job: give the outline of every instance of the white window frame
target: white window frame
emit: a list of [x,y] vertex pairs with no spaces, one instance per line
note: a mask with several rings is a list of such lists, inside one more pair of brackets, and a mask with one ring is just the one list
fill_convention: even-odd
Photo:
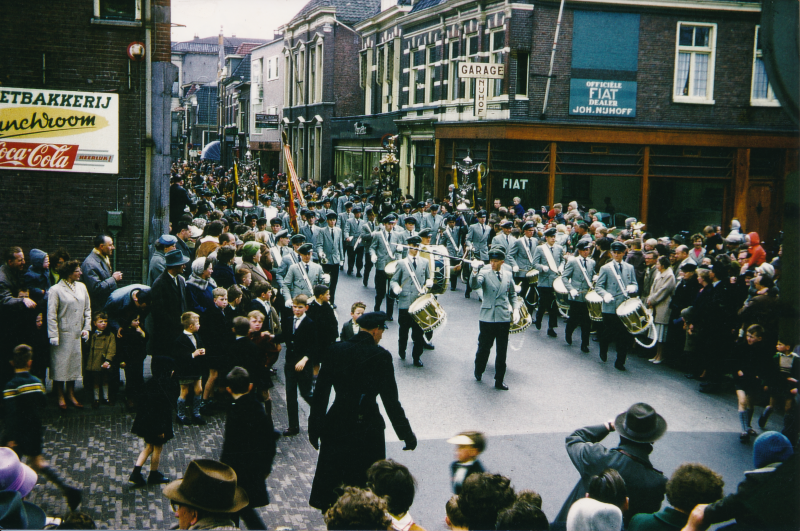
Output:
[[751,82],[751,93],[750,102],[751,106],[774,107],[780,107],[780,103],[777,99],[767,77],[768,86],[767,87],[767,98],[759,98],[755,97],[756,67],[758,60],[763,60],[763,55],[762,50],[758,48],[758,41],[760,26],[756,25],[755,29],[754,44],[753,60]]
[[[714,82],[716,47],[717,31],[717,24],[686,21],[681,21],[677,23],[675,42],[675,57],[674,74],[672,90],[672,98],[675,103],[707,104],[714,104]],[[682,25],[710,28],[709,47],[701,47],[680,45],[680,33]],[[709,55],[706,91],[706,97],[691,96],[694,86],[694,73],[695,60],[698,54],[705,54]],[[690,53],[689,76],[689,95],[677,95],[676,90],[678,79],[679,58],[681,53]]]
[[432,59],[436,49],[435,46],[431,45],[426,48],[425,54],[426,68],[425,81],[424,98],[425,104],[429,104],[433,102],[435,71],[436,66],[434,61]]
[[[447,52],[449,61],[448,74],[448,80],[447,99],[451,101],[456,101],[457,88],[459,83],[458,70],[458,63],[461,56],[461,46],[460,39],[456,38],[451,40],[447,43]],[[454,55],[454,44],[458,42],[459,48],[459,55]]]
[[[504,62],[497,63],[496,60],[498,54],[504,54],[506,58],[510,51],[505,45],[505,39],[502,47],[498,49],[494,48],[494,38],[497,33],[503,33],[505,38],[505,26],[499,26],[498,28],[494,29],[489,32],[489,45],[490,53],[489,51],[490,63],[499,64],[504,64]],[[490,80],[491,88],[489,92],[492,99],[498,99],[503,97],[502,90],[502,84],[504,80]],[[497,94],[497,85],[500,84],[500,94]]]
[[[480,34],[476,33],[465,35],[464,44],[464,49],[462,52],[462,57],[464,57],[466,62],[477,62],[481,55],[480,50]],[[472,100],[475,96],[475,79],[470,79],[468,78],[464,80],[465,82],[465,89],[462,97],[465,100]],[[478,50],[473,54],[470,53],[470,42],[472,38],[478,38]]]

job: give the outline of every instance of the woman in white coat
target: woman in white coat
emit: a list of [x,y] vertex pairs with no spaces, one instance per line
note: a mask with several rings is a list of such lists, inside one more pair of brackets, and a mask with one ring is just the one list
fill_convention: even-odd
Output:
[[676,282],[674,274],[671,268],[669,259],[665,256],[660,256],[657,262],[657,272],[653,282],[649,296],[647,298],[647,306],[653,310],[653,316],[657,334],[657,355],[648,361],[659,365],[663,361],[662,356],[670,318],[670,311],[669,306],[676,287]]
[[81,274],[81,263],[76,260],[65,262],[58,270],[61,279],[48,293],[47,328],[51,346],[51,376],[57,391],[59,408],[64,411],[68,405],[65,399],[64,381],[66,384],[66,395],[72,405],[77,408],[84,408],[74,395],[75,381],[82,377],[81,339],[88,340],[91,327],[91,311],[89,294],[84,284],[79,281]]

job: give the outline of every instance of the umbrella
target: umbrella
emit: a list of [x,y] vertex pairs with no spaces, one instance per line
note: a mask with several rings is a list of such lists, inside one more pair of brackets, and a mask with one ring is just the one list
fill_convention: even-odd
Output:
[[201,160],[209,160],[220,161],[221,155],[220,141],[213,141],[206,145],[203,149],[201,155]]

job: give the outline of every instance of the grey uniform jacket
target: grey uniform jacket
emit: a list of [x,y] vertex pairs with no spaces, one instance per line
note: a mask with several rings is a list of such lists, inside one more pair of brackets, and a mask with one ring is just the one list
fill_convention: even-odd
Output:
[[524,277],[527,271],[534,269],[533,260],[537,247],[538,240],[534,237],[529,239],[523,236],[515,241],[510,250],[507,254],[506,263],[509,263],[512,267],[517,266],[520,271],[514,275],[518,277]]
[[320,228],[306,223],[300,227],[299,232],[306,237],[306,243],[312,244],[313,252],[312,256],[312,260],[318,261],[317,248],[317,235]]
[[283,284],[283,280],[286,276],[290,267],[295,264],[300,263],[301,260],[298,254],[292,248],[287,246],[282,248],[282,261],[280,266],[277,270],[276,275],[279,285],[282,289]]
[[345,212],[345,206],[344,206],[347,202],[351,200],[351,198],[345,194],[344,194],[338,198],[336,206],[336,211],[339,213]]
[[466,239],[466,241],[472,245],[478,259],[485,261],[489,259],[488,254],[488,240],[490,232],[490,228],[486,224],[475,223],[469,227]]
[[[581,271],[581,267],[584,259],[580,257],[573,257],[568,260],[562,276],[565,286],[569,290],[577,290],[579,294],[575,297],[570,297],[570,299],[579,302],[585,302],[585,293],[592,289],[591,284],[587,284],[586,279]],[[586,275],[590,282],[594,275],[595,271],[595,262],[590,258],[586,258],[586,267],[585,265]]]
[[354,217],[352,213],[348,213],[346,211],[338,214],[336,226],[343,230],[345,229],[348,221]]
[[[608,293],[615,299],[610,303],[603,302],[602,313],[615,314],[617,308],[629,295],[626,291],[628,286],[632,286],[638,290],[638,285],[636,280],[634,267],[626,262],[622,262],[618,264],[621,268],[620,276],[624,290],[620,287],[618,282],[614,273],[614,269],[616,263],[614,259],[601,267],[595,289],[600,296],[604,297]],[[630,296],[635,295],[635,291]]]
[[511,271],[507,269],[501,269],[501,280],[498,280],[496,273],[486,264],[479,272],[473,271],[470,281],[470,286],[472,290],[483,289],[483,297],[479,319],[483,322],[510,322],[512,318],[512,305],[515,310],[519,308],[521,301],[517,296]]
[[[399,309],[408,309],[411,304],[418,298],[425,293],[425,283],[429,275],[429,260],[424,259],[417,255],[416,260],[416,269],[414,268],[412,258],[408,256],[398,264],[397,270],[391,280],[390,287],[400,286],[402,289],[398,299]],[[410,275],[409,271],[413,272],[422,291],[424,292],[420,293]]]
[[[502,247],[506,255],[506,261],[509,263],[508,256],[515,240],[515,238],[509,234],[508,236],[501,232],[494,237],[490,244],[490,248],[497,246]],[[513,263],[509,265],[513,265]]]
[[[355,217],[348,219],[348,220],[345,226],[343,237],[346,240],[352,238],[348,245],[355,246],[357,241],[362,234],[362,228],[367,225],[367,222],[362,218],[357,219]],[[358,242],[358,247],[363,247],[363,236],[362,240]]]
[[[462,256],[460,239],[461,237],[461,227],[455,227],[451,230],[448,226],[444,231],[439,241],[440,245],[446,246],[448,253],[453,256]],[[451,264],[451,266],[456,264]]]
[[[558,277],[558,272],[551,269],[545,273],[544,267],[550,267],[543,249],[547,244],[545,243],[536,248],[536,252],[533,257],[533,266],[540,271],[538,283],[538,287],[552,287],[554,280]],[[565,258],[564,248],[557,244],[554,244],[551,250],[556,267],[561,265]]]
[[338,227],[325,227],[319,229],[317,235],[317,254],[319,255],[320,251],[324,252],[327,258],[328,264],[338,264],[344,260],[344,252],[342,230]]
[[[416,231],[408,231],[404,229],[400,232],[398,232],[395,236],[397,242],[406,245],[408,241],[408,239],[418,234]],[[401,254],[404,259],[408,255],[408,249],[403,247]]]
[[370,257],[376,256],[377,260],[375,264],[377,270],[383,271],[387,263],[402,258],[402,253],[398,252],[395,245],[400,242],[398,237],[394,231],[388,233],[382,228],[373,233],[372,242],[369,249]]
[[374,238],[374,234],[378,227],[376,222],[371,222],[366,219],[364,223],[361,227],[361,245],[366,248],[369,248]]
[[[294,297],[301,294],[306,294],[309,298],[313,297],[313,287],[322,283],[322,277],[323,271],[321,265],[311,262],[306,264],[300,263],[291,265],[288,270],[281,287],[281,291],[286,301],[290,301]],[[305,279],[301,268],[305,268],[308,264],[308,271],[307,275],[310,282],[311,289]]]

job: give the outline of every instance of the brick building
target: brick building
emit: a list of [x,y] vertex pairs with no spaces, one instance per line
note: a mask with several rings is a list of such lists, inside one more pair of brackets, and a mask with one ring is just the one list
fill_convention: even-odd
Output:
[[[564,7],[552,77],[547,78],[559,9],[559,2],[503,2],[452,0],[418,0],[410,10],[390,16],[385,11],[356,25],[363,38],[361,53],[365,104],[357,119],[368,122],[393,113],[401,142],[402,187],[420,197],[426,192],[442,196],[453,177],[452,164],[470,154],[473,160],[487,162],[490,171],[485,183],[489,201],[498,196],[505,204],[520,195],[526,208],[573,200],[602,211],[609,197],[619,219],[629,215],[645,221],[658,235],[709,224],[727,224],[732,217],[739,218],[746,230],[773,237],[780,229],[784,177],[796,164],[798,131],[776,102],[763,67],[758,36],[759,2],[568,2]],[[459,78],[456,66],[459,62],[503,64],[503,78],[486,82],[486,116],[475,116],[476,80]]]
[[[4,198],[0,216],[0,246],[20,245],[27,252],[34,247],[50,252],[63,245],[74,258],[81,260],[92,250],[92,239],[101,232],[114,232],[116,241],[115,268],[124,274],[124,283],[141,281],[146,276],[149,245],[166,230],[170,163],[170,95],[178,71],[170,62],[170,0],[139,1],[135,0],[61,2],[9,0],[3,3],[3,18],[6,22],[0,45],[5,52],[0,60],[0,68],[4,73],[1,91],[37,96],[33,100],[0,98],[2,141],[7,156],[10,148],[41,150],[59,143],[70,155],[58,164],[38,164],[32,156],[21,164],[7,159],[0,162],[0,197]],[[55,131],[58,127],[76,125],[81,119],[84,130]],[[17,132],[24,122],[32,129],[23,137]],[[36,39],[31,39],[30,23],[35,15]],[[14,126],[12,117],[30,116],[30,122],[20,119]],[[46,113],[54,119],[48,123],[41,120]],[[121,212],[121,217],[109,216],[108,212]],[[107,109],[100,111],[100,101]]]

